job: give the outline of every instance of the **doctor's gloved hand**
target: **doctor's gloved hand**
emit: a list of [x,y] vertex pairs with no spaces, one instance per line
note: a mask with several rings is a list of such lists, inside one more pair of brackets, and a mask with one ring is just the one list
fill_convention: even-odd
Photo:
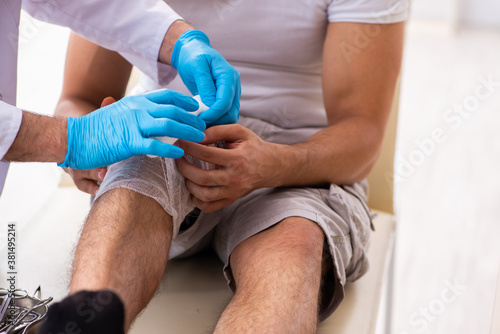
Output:
[[210,126],[215,125],[237,123],[239,116],[239,109],[241,90],[239,73],[223,58],[221,54],[211,47],[209,39],[203,32],[196,30],[188,30],[181,35],[176,42],[171,57],[171,64],[178,72],[184,83],[193,95],[199,94],[202,100],[210,109],[199,116]]
[[190,97],[170,90],[160,90],[142,95],[125,97],[117,102],[102,108],[82,117],[67,119],[68,131],[68,150],[63,163],[58,166],[84,170],[106,166],[139,154],[147,154],[170,158],[178,158],[184,155],[183,150],[173,145],[163,143],[150,137],[156,137],[167,136],[200,143],[204,138],[203,130],[207,127],[202,120],[186,111],[194,111],[198,109],[198,103]]

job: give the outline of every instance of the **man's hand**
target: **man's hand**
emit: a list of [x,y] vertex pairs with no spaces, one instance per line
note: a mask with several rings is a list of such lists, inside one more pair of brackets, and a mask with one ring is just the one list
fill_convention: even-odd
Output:
[[81,170],[69,168],[63,168],[65,172],[69,174],[73,180],[77,188],[81,191],[87,193],[91,195],[96,195],[100,187],[98,182],[103,181],[105,176],[107,172],[107,168],[100,168],[88,170]]
[[173,67],[177,69],[184,83],[193,95],[199,94],[202,100],[210,109],[200,117],[210,126],[215,125],[236,123],[239,117],[240,83],[240,77],[238,72],[223,58],[221,54],[211,47],[209,39],[203,32],[196,30],[188,30],[193,28],[183,21],[176,21],[168,31],[166,36],[177,37],[179,33],[183,32],[176,40],[173,50],[169,47],[169,43],[165,42],[160,53],[160,60],[165,62],[166,55],[172,55],[169,60]]
[[68,118],[68,150],[64,161],[60,166],[83,170],[101,167],[126,159],[137,154],[149,154],[172,158],[180,158],[184,152],[178,147],[164,143],[148,137],[168,136],[196,142],[203,140],[204,136],[200,130],[205,130],[205,124],[197,117],[185,111],[195,111],[198,107],[198,103],[193,99],[185,95],[168,90],[161,90],[142,95],[126,97],[117,102],[82,117]]
[[[281,163],[277,157],[280,145],[264,141],[251,131],[240,125],[235,124],[212,127],[205,131],[206,139],[199,144],[179,140],[179,146],[184,149],[185,153],[199,159],[217,165],[216,169],[210,170],[203,170],[191,164],[184,158],[178,159],[177,164],[178,170],[186,179],[186,186],[192,195],[193,203],[202,210],[206,212],[212,212],[220,209],[230,204],[254,190],[263,187],[271,187],[275,185],[273,180],[280,169]],[[226,149],[207,146],[219,141],[226,141]]]

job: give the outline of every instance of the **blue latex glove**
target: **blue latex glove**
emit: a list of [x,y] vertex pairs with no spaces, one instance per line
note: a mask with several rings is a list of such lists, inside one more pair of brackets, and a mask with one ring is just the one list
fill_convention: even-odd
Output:
[[138,154],[145,154],[156,155],[169,158],[178,158],[183,156],[184,152],[180,148],[148,137],[168,136],[195,142],[200,142],[205,138],[202,131],[207,127],[202,120],[186,111],[194,111],[198,109],[198,103],[191,97],[169,90],[160,90],[142,95],[125,97],[117,102],[93,112],[85,116],[76,118],[68,118],[68,150],[64,162],[58,166],[84,170],[106,166]]
[[211,108],[199,116],[209,125],[229,124],[238,122],[241,90],[239,73],[223,58],[221,54],[211,47],[209,39],[203,32],[196,30],[188,30],[182,34],[176,42],[171,57],[171,64],[178,72],[184,83],[193,95],[199,94],[204,104]]

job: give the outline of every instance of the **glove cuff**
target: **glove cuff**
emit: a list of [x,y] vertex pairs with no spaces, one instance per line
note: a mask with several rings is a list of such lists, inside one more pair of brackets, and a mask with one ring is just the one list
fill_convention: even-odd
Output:
[[74,120],[73,118],[68,117],[67,120],[67,125],[68,141],[67,152],[64,160],[63,163],[57,163],[57,166],[65,168],[68,168],[70,163],[70,153],[73,143],[73,138],[72,127]]
[[191,41],[196,40],[200,41],[210,46],[210,41],[207,35],[201,31],[197,30],[188,30],[179,37],[174,46],[171,57],[171,64],[176,70],[178,65],[179,54],[182,47]]

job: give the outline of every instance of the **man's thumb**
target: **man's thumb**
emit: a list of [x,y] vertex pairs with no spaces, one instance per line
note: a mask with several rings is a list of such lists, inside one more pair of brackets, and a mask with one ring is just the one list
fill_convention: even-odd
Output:
[[105,107],[112,104],[117,101],[112,97],[108,97],[104,98],[104,99],[101,104],[101,108]]

